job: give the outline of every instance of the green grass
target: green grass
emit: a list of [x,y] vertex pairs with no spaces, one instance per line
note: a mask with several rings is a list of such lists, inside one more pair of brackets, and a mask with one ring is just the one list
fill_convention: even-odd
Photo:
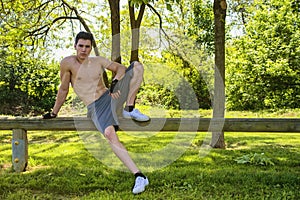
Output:
[[[225,133],[226,149],[211,149],[203,144],[205,138],[210,136],[206,133],[165,133],[153,133],[119,132],[120,139],[132,154],[138,165],[142,167],[149,179],[150,183],[145,192],[139,195],[132,195],[131,190],[134,178],[129,172],[118,169],[114,158],[110,161],[108,156],[111,152],[102,149],[96,156],[92,148],[99,148],[83,142],[82,138],[89,138],[93,141],[94,132],[28,132],[29,144],[29,165],[25,173],[13,173],[11,167],[11,145],[12,135],[11,131],[0,131],[0,199],[25,199],[89,199],[179,199],[273,199],[300,199],[300,133]],[[255,153],[259,154],[264,153],[265,158],[271,160],[274,165],[262,165],[258,163],[238,164],[236,160],[246,155],[250,155]],[[164,147],[173,142],[176,135],[175,145],[168,152],[164,152]],[[179,158],[172,161],[172,155],[183,149],[184,150]],[[159,166],[160,162],[167,162],[169,158],[172,162],[163,167]],[[164,154],[149,154],[152,152],[161,150]],[[107,160],[98,160],[99,157]]]

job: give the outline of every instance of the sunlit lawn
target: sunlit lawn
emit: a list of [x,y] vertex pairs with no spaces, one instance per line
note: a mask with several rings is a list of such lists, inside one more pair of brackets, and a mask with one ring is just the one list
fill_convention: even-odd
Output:
[[[209,133],[170,133],[166,132],[154,133],[120,132],[120,138],[138,164],[149,178],[150,183],[145,192],[139,195],[132,195],[131,188],[135,178],[127,171],[123,171],[122,166],[105,145],[99,134],[92,132],[28,132],[29,142],[29,165],[25,173],[14,173],[11,169],[11,131],[0,131],[0,199],[103,199],[300,199],[300,133],[225,133],[226,150],[208,148],[205,144]],[[264,159],[270,159],[273,165],[262,165],[258,163],[238,164],[236,160],[242,156],[249,155],[255,153],[259,154],[264,153]]]

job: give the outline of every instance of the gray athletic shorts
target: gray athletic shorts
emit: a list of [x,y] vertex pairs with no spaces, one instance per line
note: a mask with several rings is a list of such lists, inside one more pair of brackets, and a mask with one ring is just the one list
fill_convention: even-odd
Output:
[[116,111],[122,108],[124,103],[127,99],[129,88],[130,81],[133,75],[133,73],[134,61],[126,70],[125,76],[120,80],[119,80],[114,89],[114,91],[120,90],[121,93],[119,98],[117,99],[113,99],[110,95],[108,90],[98,99],[94,102],[87,106],[88,112],[88,117],[91,117],[92,120],[99,131],[104,134],[105,129],[110,126],[114,126],[116,131],[118,130],[119,123]]

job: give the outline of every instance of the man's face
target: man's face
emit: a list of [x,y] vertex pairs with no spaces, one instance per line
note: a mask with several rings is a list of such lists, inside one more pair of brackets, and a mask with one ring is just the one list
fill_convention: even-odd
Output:
[[88,57],[92,49],[91,41],[90,40],[80,39],[79,38],[77,45],[76,43],[75,48],[77,52],[77,57],[78,59],[83,61],[84,60]]

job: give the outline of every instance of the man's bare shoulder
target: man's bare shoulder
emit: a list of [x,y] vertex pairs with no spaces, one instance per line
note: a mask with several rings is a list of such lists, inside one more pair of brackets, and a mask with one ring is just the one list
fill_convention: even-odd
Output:
[[104,57],[100,56],[93,56],[95,57],[90,57],[91,61],[92,60],[99,65],[100,65],[105,68],[113,62],[108,59]]
[[76,56],[68,56],[64,58],[60,61],[60,68],[66,70],[70,70],[72,67],[73,66],[76,64]]
[[76,56],[72,55],[73,56],[68,56],[62,59],[60,63],[62,67],[63,66],[68,65],[74,63],[76,60]]

